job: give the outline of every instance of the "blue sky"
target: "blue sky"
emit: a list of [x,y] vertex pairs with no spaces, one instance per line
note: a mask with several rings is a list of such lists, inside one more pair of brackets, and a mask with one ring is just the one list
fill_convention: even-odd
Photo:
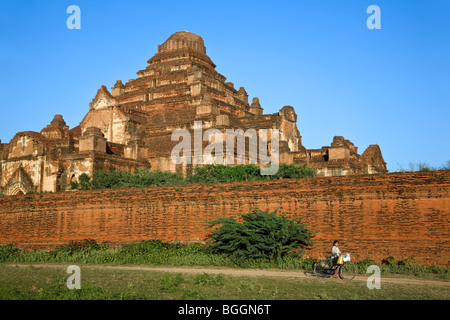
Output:
[[[146,61],[156,53],[157,47],[176,31],[187,30],[203,37],[209,56],[217,66],[217,70],[238,88],[244,85],[251,99],[258,96],[265,113],[275,113],[285,105],[294,106],[298,116],[298,125],[305,148],[318,148],[330,144],[334,135],[341,135],[355,143],[360,154],[371,144],[379,143],[389,170],[395,171],[412,163],[425,162],[433,166],[440,166],[450,159],[450,1],[298,1],[232,1],[149,1],[20,0],[0,2],[0,138],[5,144],[19,131],[39,131],[49,123],[55,114],[62,114],[70,128],[77,126],[89,109],[89,104],[102,84],[110,89],[119,78],[124,82],[136,77],[136,72],[146,67]],[[66,25],[68,6],[75,4],[81,8],[81,30],[69,30]],[[381,8],[381,30],[368,30],[366,8],[374,4]]]

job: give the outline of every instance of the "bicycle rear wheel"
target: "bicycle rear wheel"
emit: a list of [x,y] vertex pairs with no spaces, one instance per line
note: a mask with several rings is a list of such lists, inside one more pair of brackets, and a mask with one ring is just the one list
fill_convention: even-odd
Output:
[[351,263],[344,263],[339,269],[339,277],[342,279],[347,280],[351,280],[355,278],[357,272],[357,268],[355,264]]
[[332,266],[331,259],[324,259],[326,260],[322,260],[315,263],[314,268],[314,273],[317,277],[326,278],[324,277],[329,277],[331,274],[331,270]]

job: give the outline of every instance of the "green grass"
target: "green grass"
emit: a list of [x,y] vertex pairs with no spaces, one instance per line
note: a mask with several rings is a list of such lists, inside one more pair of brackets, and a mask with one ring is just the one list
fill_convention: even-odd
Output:
[[[13,263],[38,263],[47,262],[56,263],[60,262],[79,264],[141,265],[188,266],[228,267],[235,268],[267,269],[300,270],[312,271],[315,259],[301,259],[293,255],[288,255],[275,259],[260,258],[256,259],[247,259],[223,254],[213,253],[208,246],[197,244],[165,243],[156,240],[146,241],[134,244],[129,244],[123,247],[114,249],[104,245],[98,245],[94,241],[86,240],[82,242],[72,242],[65,246],[60,247],[50,251],[30,251],[20,250],[12,245],[0,246],[0,262]],[[395,261],[391,256],[388,264],[378,264],[371,260],[365,260],[357,262],[358,274],[365,274],[368,266],[375,264],[380,267],[382,276],[406,275],[424,279],[450,280],[450,268],[445,267],[416,265],[413,260]]]
[[142,300],[254,300],[333,300],[337,299],[350,300],[376,300],[395,299],[415,300],[442,299],[447,301],[450,297],[450,293],[448,287],[424,285],[383,283],[380,290],[369,290],[364,281],[344,281],[327,279],[241,276],[235,276],[219,274],[189,274],[131,270],[120,270],[108,268],[91,268],[85,265],[80,265],[81,271],[81,289],[69,290],[66,286],[66,281],[69,276],[66,272],[67,266],[62,265],[50,267],[21,267],[12,265],[0,264],[0,300]]

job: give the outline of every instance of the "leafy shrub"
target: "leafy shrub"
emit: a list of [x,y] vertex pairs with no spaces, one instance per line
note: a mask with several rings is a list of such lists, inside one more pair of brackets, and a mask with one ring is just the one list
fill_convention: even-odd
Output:
[[11,261],[14,257],[19,251],[19,249],[12,244],[8,244],[4,246],[0,246],[0,262]]
[[298,224],[301,219],[290,219],[284,216],[276,216],[277,210],[270,213],[256,209],[246,214],[239,215],[244,222],[240,223],[231,218],[225,218],[210,222],[211,227],[222,225],[209,235],[209,245],[213,252],[218,253],[225,253],[233,256],[238,259],[261,258],[275,259],[287,254],[300,254],[305,247],[313,245],[310,237],[313,233],[308,228],[306,224]]
[[[69,241],[67,245],[61,246],[53,250],[48,253],[48,259],[56,261],[72,261],[76,260],[85,262],[90,256],[91,260],[99,251],[104,252],[108,249],[108,245],[99,245],[95,240],[89,239],[85,239],[80,241]],[[112,260],[105,257],[101,258],[97,256],[96,262],[107,262]]]
[[248,181],[261,179],[260,170],[259,166],[253,165],[241,165],[233,167],[228,166],[224,165],[205,165],[203,166],[199,166],[194,168],[194,173],[186,177],[186,181],[189,183],[218,183],[223,182],[244,181]]
[[212,256],[208,249],[203,244],[196,244],[164,243],[159,240],[147,240],[139,243],[129,244],[119,249],[115,256],[117,262],[138,264],[143,263],[158,264],[183,265],[209,265],[213,264],[220,265],[220,256]]
[[442,276],[448,275],[446,276],[450,275],[450,268],[446,267],[442,267],[434,265],[432,265],[432,266],[428,268],[431,274],[432,273],[438,275],[444,275]]
[[382,260],[382,264],[389,265],[396,265],[397,263],[396,259],[394,257],[390,256],[387,258]]
[[182,175],[173,173],[160,171],[151,171],[147,169],[142,169],[140,170],[136,170],[132,173],[128,171],[121,170],[107,171],[99,170],[94,173],[93,177],[89,177],[86,173],[81,174],[78,179],[78,181],[71,181],[71,189],[79,189],[83,190],[100,189],[125,188],[134,187],[145,187],[165,185],[184,184],[184,179]]
[[70,184],[72,189],[79,189],[83,190],[121,188],[138,187],[144,187],[201,183],[212,183],[263,180],[310,177],[315,177],[315,171],[306,164],[299,166],[281,164],[277,173],[278,174],[262,176],[259,167],[255,165],[239,165],[234,167],[223,165],[206,165],[195,167],[193,173],[189,174],[185,177],[180,174],[163,171],[152,171],[148,169],[137,169],[133,172],[121,170],[107,171],[99,170],[94,172],[94,175],[91,177],[84,173],[79,176],[78,181],[72,181]]
[[85,240],[77,241],[69,241],[67,245],[59,247],[55,250],[66,251],[71,253],[83,251],[98,250],[104,250],[108,248],[106,245],[99,245],[95,240],[91,239],[83,239]]
[[223,165],[206,165],[198,167],[195,167],[193,174],[189,175],[186,179],[188,183],[210,183],[231,182],[242,181],[265,180],[296,178],[311,177],[315,177],[315,171],[306,164],[301,166],[281,164],[278,171],[275,175],[261,175],[260,169],[257,165],[239,165],[234,167]]
[[131,175],[130,180],[130,184],[133,186],[141,186],[139,187],[154,186],[171,185],[184,184],[184,178],[181,174],[168,172],[164,171],[151,171],[147,169],[143,169],[141,170],[137,170]]
[[184,183],[184,177],[180,174],[162,171],[152,171],[148,169],[137,169],[132,173],[128,171],[117,170],[108,172],[106,171],[95,171],[94,175],[93,184],[94,189],[113,188],[142,187],[182,184]]
[[118,170],[110,171],[111,172],[99,170],[94,172],[93,185],[93,189],[115,188],[128,187],[131,177],[131,172],[127,171]]
[[376,262],[370,259],[366,259],[364,260],[359,261],[356,263],[358,270],[358,272],[361,273],[366,273],[368,267],[372,265],[376,265],[379,266]]
[[79,183],[76,181],[71,181],[70,184],[71,189],[74,190],[80,189]]
[[88,190],[92,189],[92,186],[91,177],[89,177],[86,173],[82,173],[78,178],[79,184],[80,189],[84,190]]
[[139,243],[133,244],[128,244],[125,246],[121,248],[121,254],[128,254],[135,255],[144,254],[152,252],[156,250],[166,249],[166,248],[170,245],[159,240],[147,240]]
[[314,266],[315,262],[316,264],[316,259],[311,258],[308,258],[299,260],[300,262],[300,268],[306,270],[313,270]]
[[414,265],[415,263],[414,259],[410,258],[407,258],[407,259],[399,261],[398,264],[400,266],[405,266],[410,267]]
[[300,166],[281,164],[278,171],[272,178],[273,179],[294,179],[308,177],[313,177],[315,176],[315,172],[313,168],[309,167],[309,165],[305,164]]

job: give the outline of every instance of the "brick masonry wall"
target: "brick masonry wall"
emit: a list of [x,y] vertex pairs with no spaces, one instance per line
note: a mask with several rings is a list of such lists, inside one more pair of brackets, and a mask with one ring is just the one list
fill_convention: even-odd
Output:
[[333,240],[339,239],[341,251],[351,253],[354,261],[370,258],[378,262],[391,255],[398,259],[413,258],[420,264],[450,266],[450,230],[449,226],[450,204],[450,171],[434,171],[434,172],[400,173],[346,177],[324,177],[264,182],[244,182],[220,184],[207,184],[184,186],[85,191],[0,197],[0,245],[12,243],[22,248],[50,248],[65,244],[70,240],[94,239],[98,242],[118,245],[152,239],[167,241],[204,241],[208,233],[207,222],[222,217],[236,217],[236,213],[245,213],[254,208],[274,210],[292,217],[304,216],[303,222],[308,223],[311,229],[318,232],[314,238],[315,248],[306,252],[307,256],[319,258],[330,252]]

